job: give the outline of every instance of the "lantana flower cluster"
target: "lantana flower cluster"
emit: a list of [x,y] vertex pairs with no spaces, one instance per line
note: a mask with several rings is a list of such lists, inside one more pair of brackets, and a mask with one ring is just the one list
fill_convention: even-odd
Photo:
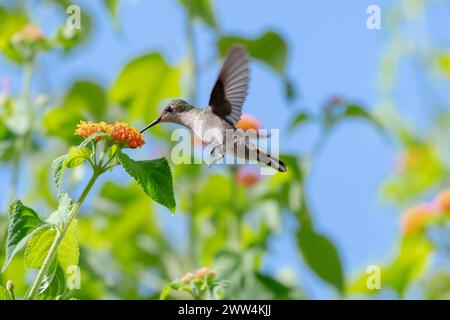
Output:
[[405,211],[402,218],[402,229],[405,234],[412,234],[420,231],[424,229],[427,224],[433,220],[440,217],[450,217],[450,188],[439,193],[431,203],[423,203],[415,206]]
[[213,270],[209,268],[201,268],[193,272],[189,272],[184,275],[181,280],[182,282],[187,283],[188,283],[193,280],[200,280],[204,278],[204,277],[208,277],[215,278],[216,276],[216,272]]
[[[109,124],[105,122],[100,122],[98,123],[90,121],[80,121],[75,131],[75,135],[78,135],[84,138],[87,138],[94,134],[101,132],[105,133],[111,137],[114,143],[119,145],[123,148],[130,148],[134,149],[140,147],[146,142],[142,139],[143,135],[136,128],[132,127],[125,123],[117,122],[113,124]],[[104,137],[100,136],[95,139],[100,140]]]

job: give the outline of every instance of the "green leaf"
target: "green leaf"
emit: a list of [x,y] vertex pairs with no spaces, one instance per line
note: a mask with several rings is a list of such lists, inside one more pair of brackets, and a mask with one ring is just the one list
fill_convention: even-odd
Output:
[[325,117],[325,124],[328,128],[332,126],[343,120],[354,118],[359,119],[366,121],[382,132],[384,130],[383,126],[380,121],[362,107],[358,105],[354,104],[333,104],[326,107],[324,115]]
[[178,0],[186,9],[189,15],[196,19],[197,19],[209,26],[217,29],[217,24],[212,3],[212,0]]
[[275,299],[287,300],[290,298],[290,294],[292,290],[292,288],[284,284],[278,280],[267,275],[265,275],[259,272],[255,273],[256,278],[262,285],[273,293],[275,297]]
[[[79,29],[67,28],[66,23],[62,24],[58,29],[54,37],[53,41],[61,47],[65,53],[69,52],[74,49],[83,44],[87,41],[92,33],[92,20],[90,16],[86,14],[86,10],[81,9],[81,28]],[[68,6],[72,4],[70,1],[59,1],[61,6],[65,11]]]
[[83,161],[90,158],[91,152],[88,148],[84,147],[81,148],[72,146],[73,147],[70,147],[69,151],[65,160],[64,166],[65,166],[72,169],[82,164]]
[[11,300],[11,296],[9,292],[8,293],[7,289],[0,285],[0,301],[5,300]]
[[[384,263],[381,267],[381,274],[380,278],[382,286],[382,289],[388,287],[393,289],[400,297],[404,297],[405,293],[414,281],[418,281],[425,273],[430,264],[432,256],[433,248],[431,244],[424,234],[405,235],[401,241],[400,247],[394,260],[388,264]],[[370,274],[363,272],[358,278],[349,285],[349,291],[356,293],[371,294],[378,293],[380,290],[370,290],[367,285],[367,281]]]
[[24,259],[25,266],[29,268],[37,268],[37,269],[41,267],[48,253],[51,246],[55,239],[57,233],[56,229],[50,226],[47,226],[34,232],[29,241],[25,250]]
[[120,2],[120,0],[103,0],[103,2],[105,5],[109,13],[113,23],[117,28],[118,26],[118,9]]
[[53,160],[51,168],[52,172],[53,181],[57,188],[59,194],[60,192],[62,183],[64,175],[66,159],[67,159],[68,155],[67,154],[59,157],[54,160]]
[[311,120],[311,116],[308,113],[304,112],[299,112],[289,125],[288,130],[291,131],[297,128],[301,125]]
[[427,281],[425,289],[425,299],[432,300],[450,300],[450,274],[449,270],[444,269],[435,273],[429,281]]
[[81,120],[92,120],[99,121],[104,119],[106,111],[107,100],[106,93],[103,87],[93,81],[80,80],[73,83],[64,97],[62,103],[59,107],[50,109],[45,115],[43,121],[48,134],[57,137],[62,138],[70,144],[75,144],[80,141],[80,137],[73,135],[77,125]]
[[137,119],[151,121],[158,115],[157,107],[162,99],[179,96],[181,94],[180,79],[180,69],[169,66],[162,55],[158,53],[149,53],[133,60],[126,65],[115,82],[110,92],[110,97],[112,101],[119,104],[128,110],[129,120]]
[[[48,227],[39,229],[38,231],[33,234],[26,248],[24,258],[25,266],[29,268],[40,268],[42,265],[54,241],[58,231],[53,227],[48,226]],[[79,257],[78,230],[77,232],[77,220],[73,220],[67,230],[58,247],[56,256],[58,262],[65,271],[70,265],[77,265]]]
[[52,300],[56,298],[65,294],[66,290],[66,280],[64,270],[60,267],[56,261],[52,264],[52,269],[44,279],[42,283],[38,294],[37,299],[42,300]]
[[165,300],[168,296],[170,293],[172,289],[172,286],[170,285],[168,285],[164,287],[160,294],[159,300]]
[[97,139],[97,138],[104,137],[106,138],[110,136],[107,133],[103,132],[97,132],[91,135],[80,143],[78,146],[79,149],[81,149],[85,147],[89,144]]
[[433,248],[431,244],[423,234],[416,234],[418,235],[405,236],[402,241],[399,252],[396,258],[388,268],[386,268],[384,276],[384,283],[392,288],[402,297],[413,281],[417,281],[425,272],[431,261],[431,256]]
[[43,124],[46,130],[46,133],[51,136],[60,138],[64,140],[69,144],[74,144],[79,143],[81,138],[73,134],[77,125],[81,119],[84,119],[83,113],[77,109],[67,109],[63,107],[55,108],[49,109],[46,113],[43,118]]
[[254,39],[251,39],[234,36],[226,36],[219,38],[218,47],[221,56],[225,56],[229,49],[236,44],[241,44],[245,46],[252,57],[264,63],[270,67],[281,76],[284,76],[287,62],[287,50],[288,50],[286,42],[280,35],[272,31],[269,31]]
[[6,270],[16,253],[22,249],[26,244],[28,240],[44,223],[35,211],[28,207],[24,206],[20,200],[14,200],[10,206],[9,212],[10,224],[9,224],[6,242],[6,250],[5,261],[2,268],[2,273]]
[[145,193],[151,197],[155,201],[167,207],[173,213],[176,207],[173,190],[173,185],[171,171],[167,160],[164,158],[154,160],[140,161],[135,161],[129,158],[126,154],[119,152],[118,156],[122,165],[129,175],[133,177],[143,189]]
[[90,81],[80,80],[73,83],[64,98],[60,107],[50,109],[45,115],[43,121],[45,127],[49,135],[61,138],[71,144],[75,144],[80,141],[80,137],[74,135],[75,128],[81,119],[96,120],[98,121],[104,119],[106,108],[106,92],[99,84]]
[[64,98],[63,104],[62,106],[65,110],[70,109],[74,110],[78,109],[88,113],[93,116],[95,120],[102,120],[106,111],[107,101],[107,96],[104,88],[100,85],[94,82],[85,80],[79,80],[74,82],[68,91]]
[[306,263],[319,277],[336,288],[342,294],[344,290],[344,276],[338,252],[334,245],[330,240],[314,231],[311,226],[305,225],[297,232],[297,242]]
[[28,18],[24,10],[20,10],[8,11],[0,6],[0,50],[6,57],[15,62],[19,63],[23,62],[23,58],[20,53],[15,46],[12,45],[11,40],[14,35],[24,26],[28,23]]
[[75,218],[69,226],[62,240],[58,249],[57,254],[58,261],[61,267],[65,271],[70,265],[77,265],[79,260],[79,247],[78,226],[78,222]]
[[47,220],[47,222],[51,224],[60,226],[67,222],[69,215],[72,203],[72,201],[66,192],[62,194],[59,200],[59,204],[57,210],[53,212]]

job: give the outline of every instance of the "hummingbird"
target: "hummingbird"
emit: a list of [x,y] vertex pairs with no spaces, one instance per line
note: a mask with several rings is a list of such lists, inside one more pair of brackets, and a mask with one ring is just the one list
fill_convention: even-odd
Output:
[[[258,148],[236,128],[242,114],[242,108],[248,92],[249,84],[249,58],[245,48],[240,45],[234,45],[225,58],[214,86],[211,92],[208,107],[204,108],[197,108],[181,98],[170,101],[158,117],[139,132],[142,133],[158,123],[175,123],[191,129],[203,142],[209,140],[212,145],[211,154],[219,154],[209,165],[223,158],[227,154],[248,160],[252,160],[281,172],[287,171],[287,167],[283,162]],[[236,133],[232,138],[226,133],[231,131]],[[211,136],[206,137],[205,132],[214,132]],[[228,142],[232,144],[233,148],[226,148]],[[244,151],[236,155],[236,150]]]

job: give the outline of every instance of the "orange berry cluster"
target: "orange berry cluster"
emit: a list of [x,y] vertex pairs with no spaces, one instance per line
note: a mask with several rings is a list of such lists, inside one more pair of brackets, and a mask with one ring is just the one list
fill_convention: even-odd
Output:
[[[131,127],[125,123],[117,122],[113,125],[105,122],[100,122],[98,123],[90,121],[80,121],[75,131],[75,135],[83,136],[83,138],[87,138],[93,134],[100,132],[103,132],[111,136],[114,142],[115,143],[124,147],[134,148],[141,147],[145,143],[142,138],[142,134],[139,133],[138,129]],[[103,137],[97,137],[96,140],[99,140]]]
[[440,215],[446,215],[450,214],[450,189],[447,189],[442,192],[438,194],[435,198],[432,203],[428,203],[420,204],[409,209],[405,212],[402,218],[402,228],[405,234],[411,234],[416,232],[422,230],[429,221],[434,218]]

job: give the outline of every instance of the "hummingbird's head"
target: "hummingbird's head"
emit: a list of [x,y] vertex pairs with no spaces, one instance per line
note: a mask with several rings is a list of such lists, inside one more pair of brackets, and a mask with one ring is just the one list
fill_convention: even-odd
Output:
[[166,105],[164,109],[156,119],[139,132],[142,133],[151,127],[161,122],[165,122],[178,123],[182,124],[182,114],[187,111],[193,109],[194,107],[184,100],[180,99],[173,99],[170,103]]

